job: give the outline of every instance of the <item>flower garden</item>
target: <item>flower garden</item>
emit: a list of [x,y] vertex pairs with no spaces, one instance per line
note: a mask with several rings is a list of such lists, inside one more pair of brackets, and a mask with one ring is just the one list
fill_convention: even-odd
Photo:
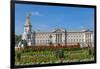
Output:
[[69,46],[71,47],[65,46],[30,46],[30,47],[28,46],[24,48],[20,48],[15,51],[15,64],[18,65],[28,65],[43,64],[50,64],[61,63],[74,62],[78,62],[89,61],[93,61],[94,59],[94,52],[93,48],[92,50],[89,48],[80,48],[77,46]]

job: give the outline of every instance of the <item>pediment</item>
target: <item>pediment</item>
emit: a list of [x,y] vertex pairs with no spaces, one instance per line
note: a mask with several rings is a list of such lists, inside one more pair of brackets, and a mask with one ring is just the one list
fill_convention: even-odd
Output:
[[65,32],[64,29],[55,29],[56,30],[52,31],[56,33]]

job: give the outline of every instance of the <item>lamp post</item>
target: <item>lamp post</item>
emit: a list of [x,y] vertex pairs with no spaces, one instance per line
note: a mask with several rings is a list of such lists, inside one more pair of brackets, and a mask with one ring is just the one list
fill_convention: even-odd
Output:
[[50,45],[52,45],[52,35],[49,36],[50,40]]
[[67,32],[65,28],[65,47],[67,44]]

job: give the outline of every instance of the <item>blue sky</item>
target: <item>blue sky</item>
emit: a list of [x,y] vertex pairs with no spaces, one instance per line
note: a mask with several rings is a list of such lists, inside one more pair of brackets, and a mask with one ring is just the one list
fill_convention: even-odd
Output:
[[40,5],[36,5],[20,4],[16,4],[15,7],[15,33],[18,34],[22,34],[24,31],[24,26],[26,19],[27,14],[30,12],[33,14],[30,19],[32,26],[32,30],[48,31],[50,31],[56,28],[63,28],[68,30],[72,29],[70,30],[79,30],[85,28],[90,29],[94,29],[94,8],[86,8],[72,7],[68,7],[52,6]]

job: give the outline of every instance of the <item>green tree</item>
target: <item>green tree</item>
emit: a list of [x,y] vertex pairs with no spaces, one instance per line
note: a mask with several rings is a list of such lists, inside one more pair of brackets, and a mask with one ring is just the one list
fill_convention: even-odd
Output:
[[16,55],[18,61],[22,60],[21,59],[21,52],[18,52]]
[[17,45],[20,40],[21,42],[21,35],[15,35],[15,42]]
[[61,63],[63,63],[64,55],[64,50],[62,49],[56,50],[56,51],[55,55],[56,53],[56,58],[59,58]]
[[49,39],[49,45],[52,46],[53,45],[52,40],[52,35],[49,36],[50,41]]
[[89,48],[88,51],[89,51],[89,55],[94,55],[94,51],[93,48]]

